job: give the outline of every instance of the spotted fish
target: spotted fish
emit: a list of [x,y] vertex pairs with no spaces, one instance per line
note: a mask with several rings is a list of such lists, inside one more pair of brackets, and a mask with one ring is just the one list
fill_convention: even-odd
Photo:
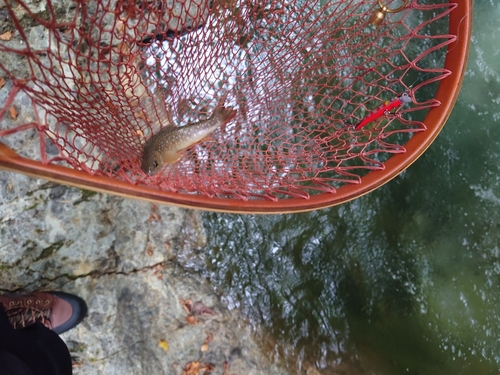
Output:
[[217,107],[214,111],[211,117],[205,121],[189,124],[181,127],[177,127],[173,125],[166,126],[151,137],[145,144],[142,159],[141,167],[144,172],[150,175],[156,174],[164,164],[173,163],[180,159],[183,150],[196,143],[202,140],[216,129],[225,124],[235,117],[237,111],[230,107]]

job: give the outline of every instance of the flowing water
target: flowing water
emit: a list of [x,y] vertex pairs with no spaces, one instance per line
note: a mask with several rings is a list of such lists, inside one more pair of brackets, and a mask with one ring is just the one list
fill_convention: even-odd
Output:
[[481,0],[474,3],[473,34],[468,67],[459,99],[443,131],[422,157],[400,176],[374,192],[344,205],[304,214],[265,216],[248,216],[205,213],[209,243],[205,251],[210,265],[206,275],[229,307],[241,309],[255,325],[263,326],[271,337],[271,356],[284,360],[292,370],[303,371],[313,364],[325,374],[336,370],[351,374],[498,374],[500,370],[500,57],[500,1]]

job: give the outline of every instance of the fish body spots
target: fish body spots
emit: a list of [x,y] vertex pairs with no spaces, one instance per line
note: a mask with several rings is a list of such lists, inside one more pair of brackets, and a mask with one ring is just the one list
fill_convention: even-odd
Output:
[[183,150],[201,141],[219,127],[225,124],[235,117],[237,111],[232,108],[219,107],[214,110],[212,115],[208,120],[195,123],[180,127],[170,125],[163,128],[155,134],[146,142],[142,156],[141,169],[146,173],[150,175],[155,175],[161,169],[164,164],[173,163],[179,160],[182,155]]

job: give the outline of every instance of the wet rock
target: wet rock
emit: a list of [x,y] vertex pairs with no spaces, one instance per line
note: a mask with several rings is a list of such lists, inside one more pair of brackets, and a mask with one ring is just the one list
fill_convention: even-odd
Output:
[[178,239],[177,248],[175,255],[175,261],[182,266],[182,268],[198,272],[205,269],[206,260],[202,250],[206,243],[206,238],[204,235],[204,229],[200,215],[195,211],[189,211],[186,216],[185,221],[182,226]]

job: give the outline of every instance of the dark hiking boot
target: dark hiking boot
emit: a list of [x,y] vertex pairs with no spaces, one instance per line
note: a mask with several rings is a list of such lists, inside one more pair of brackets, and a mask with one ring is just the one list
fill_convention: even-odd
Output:
[[40,322],[58,334],[62,333],[74,327],[82,321],[87,312],[87,307],[85,302],[81,298],[74,295],[62,292],[35,292],[28,295],[20,295],[16,294],[0,296],[0,304],[2,304],[12,325],[16,328],[22,328],[35,323]]

